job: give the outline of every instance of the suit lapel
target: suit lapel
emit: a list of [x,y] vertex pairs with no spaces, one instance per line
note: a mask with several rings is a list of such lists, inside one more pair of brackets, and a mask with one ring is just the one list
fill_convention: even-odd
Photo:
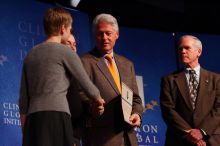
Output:
[[204,106],[202,105],[207,103],[205,102],[210,99],[205,100],[207,99],[204,99],[209,96],[206,96],[207,92],[207,89],[210,82],[208,76],[208,72],[201,68],[200,75],[200,79],[198,91],[198,97],[197,95],[196,105],[195,112],[198,111],[198,112],[202,110],[199,110]]
[[175,75],[175,80],[177,84],[179,90],[183,98],[186,103],[186,104],[190,110],[193,110],[192,107],[189,96],[189,89],[187,84],[186,77],[184,71],[181,72]]

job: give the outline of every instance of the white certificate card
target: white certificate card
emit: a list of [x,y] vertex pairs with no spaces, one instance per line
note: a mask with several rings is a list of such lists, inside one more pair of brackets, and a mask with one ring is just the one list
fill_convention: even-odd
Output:
[[124,118],[124,122],[125,121],[130,124],[131,122],[130,123],[129,119],[131,115],[132,109],[133,96],[133,92],[126,84],[122,82],[122,96],[121,100],[122,108]]

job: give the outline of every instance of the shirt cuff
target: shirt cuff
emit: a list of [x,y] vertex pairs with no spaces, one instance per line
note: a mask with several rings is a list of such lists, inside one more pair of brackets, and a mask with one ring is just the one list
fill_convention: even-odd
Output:
[[203,138],[205,141],[208,140],[209,136],[205,130],[201,129],[200,130],[201,134],[202,132]]

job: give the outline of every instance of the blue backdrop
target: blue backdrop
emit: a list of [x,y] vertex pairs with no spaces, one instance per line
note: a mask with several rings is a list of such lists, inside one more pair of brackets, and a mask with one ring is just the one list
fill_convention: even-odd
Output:
[[[0,36],[1,40],[0,49],[0,123],[0,146],[21,146],[21,130],[20,126],[18,101],[20,84],[20,80],[22,64],[23,59],[27,53],[34,45],[39,43],[45,39],[45,37],[42,26],[42,22],[43,14],[46,9],[53,6],[51,5],[29,0],[19,0],[19,2],[11,2],[1,1],[0,4],[1,7],[0,11],[1,15],[0,22]],[[178,65],[176,58],[175,40],[171,32],[162,32],[136,28],[130,28],[121,26],[120,29],[119,39],[116,45],[115,52],[125,56],[134,62],[137,76],[141,77],[142,81],[141,86],[143,89],[145,111],[143,115],[143,123],[141,127],[136,129],[139,143],[140,146],[163,146],[164,144],[166,126],[161,117],[159,102],[160,81],[161,77],[176,70]],[[70,10],[74,18],[73,26],[77,41],[78,54],[84,53],[94,47],[94,42],[91,36],[91,25],[88,18],[88,14],[74,10]],[[203,54],[201,58],[201,66],[212,71],[220,72],[220,64],[218,63],[219,53],[218,44],[220,40],[220,36],[216,35],[198,34],[193,34],[200,38],[203,43]],[[176,33],[177,38],[184,33]]]

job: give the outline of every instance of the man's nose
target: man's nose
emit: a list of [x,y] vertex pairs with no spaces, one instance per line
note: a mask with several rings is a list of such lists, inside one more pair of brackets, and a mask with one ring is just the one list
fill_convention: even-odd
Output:
[[184,48],[179,48],[179,52],[184,53],[186,52],[186,49]]
[[109,38],[108,37],[104,32],[102,38],[105,39]]

